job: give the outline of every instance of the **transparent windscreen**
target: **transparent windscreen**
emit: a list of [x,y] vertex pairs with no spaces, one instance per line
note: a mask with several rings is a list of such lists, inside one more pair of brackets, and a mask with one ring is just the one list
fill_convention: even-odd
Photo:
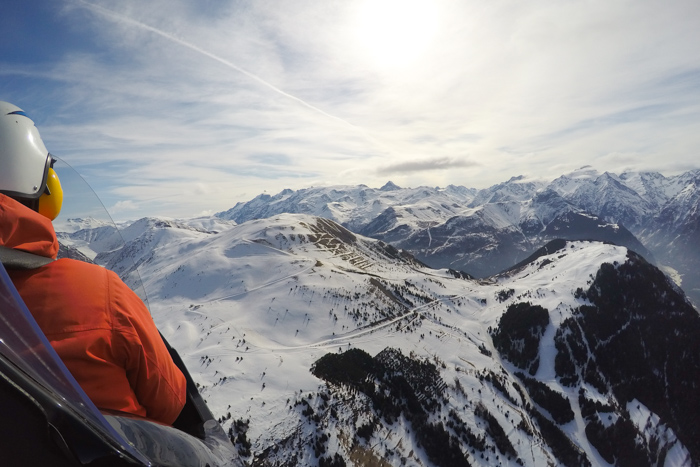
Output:
[[[56,417],[61,418],[60,414],[54,413],[55,407],[62,408],[67,407],[82,418],[91,429],[103,434],[137,459],[144,459],[142,455],[131,447],[103,417],[78,384],[53,349],[20,297],[4,267],[0,263],[0,352],[2,360],[9,362],[22,373],[28,376],[33,383],[18,381],[11,382],[23,391],[27,389],[26,384],[42,387],[53,396],[53,404],[41,406],[48,418]],[[2,378],[12,378],[11,374],[2,374]]]
[[47,382],[46,386],[51,388],[58,393],[78,406],[82,406],[85,398],[78,386],[72,383],[67,369],[62,365],[56,362],[60,361],[51,347],[36,323],[24,306],[4,268],[0,266],[0,353],[13,363],[38,379]]
[[60,245],[59,258],[66,257],[95,263],[114,271],[144,302],[148,306],[147,296],[134,258],[129,255],[129,250],[119,227],[115,223],[94,191],[89,185],[71,166],[57,157],[54,168],[60,180],[64,196],[61,212],[53,223]]

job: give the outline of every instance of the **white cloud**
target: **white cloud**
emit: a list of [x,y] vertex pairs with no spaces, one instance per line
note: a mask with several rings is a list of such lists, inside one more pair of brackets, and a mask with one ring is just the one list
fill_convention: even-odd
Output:
[[431,1],[438,27],[416,56],[400,64],[378,64],[357,35],[361,2],[197,2],[155,0],[151,2],[92,2],[73,1],[60,17],[67,29],[92,34],[91,46],[61,50],[52,61],[37,64],[3,63],[0,73],[6,79],[0,90],[19,92],[33,108],[24,109],[40,116],[40,130],[48,147],[84,173],[99,194],[113,203],[131,201],[139,213],[179,216],[229,208],[244,196],[321,184],[383,184],[388,176],[401,186],[410,184],[487,186],[520,174],[548,176],[592,162],[602,171],[620,166],[674,171],[695,166],[700,135],[700,50],[700,18],[694,1],[607,2],[603,1],[466,2],[454,0]]
[[127,213],[135,211],[138,209],[138,205],[134,202],[130,200],[124,201],[118,201],[108,210],[112,213],[121,215],[126,212]]

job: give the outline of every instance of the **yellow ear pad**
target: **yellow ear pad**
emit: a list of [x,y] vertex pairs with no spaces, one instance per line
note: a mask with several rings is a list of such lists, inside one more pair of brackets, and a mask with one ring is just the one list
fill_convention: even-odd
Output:
[[60,212],[63,200],[63,191],[58,177],[53,168],[50,168],[48,172],[46,191],[40,198],[38,212],[51,220],[54,220]]

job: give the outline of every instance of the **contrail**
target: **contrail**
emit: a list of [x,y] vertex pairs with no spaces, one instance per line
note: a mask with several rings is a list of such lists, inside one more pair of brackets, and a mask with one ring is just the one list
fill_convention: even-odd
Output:
[[330,114],[308,103],[303,100],[280,89],[256,75],[238,66],[231,62],[209,52],[195,45],[154,27],[128,17],[119,14],[113,11],[101,6],[93,4],[84,0],[76,0],[76,1],[97,12],[114,20],[121,21],[146,30],[151,32],[187,48],[210,58],[248,77],[279,94],[300,104],[324,116],[335,120],[355,130],[360,132],[366,137],[375,143],[379,143],[361,128],[354,125],[341,118]]

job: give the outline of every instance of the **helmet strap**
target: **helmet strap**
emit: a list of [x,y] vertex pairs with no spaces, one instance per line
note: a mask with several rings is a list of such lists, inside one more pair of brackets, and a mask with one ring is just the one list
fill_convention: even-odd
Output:
[[34,211],[38,212],[39,206],[39,198],[33,199],[22,197],[11,197],[14,199]]

